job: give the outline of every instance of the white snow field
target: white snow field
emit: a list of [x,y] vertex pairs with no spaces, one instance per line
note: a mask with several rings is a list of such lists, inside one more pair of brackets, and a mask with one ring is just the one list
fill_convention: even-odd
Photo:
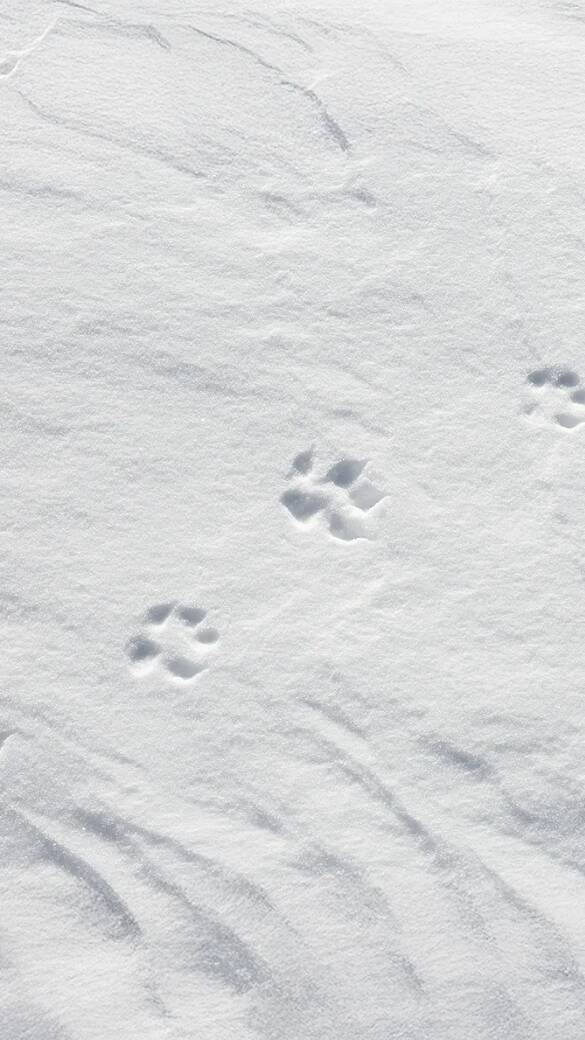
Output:
[[2,460],[0,758],[0,1039],[12,1040],[584,1040],[585,1011],[585,0],[111,0],[0,0]]

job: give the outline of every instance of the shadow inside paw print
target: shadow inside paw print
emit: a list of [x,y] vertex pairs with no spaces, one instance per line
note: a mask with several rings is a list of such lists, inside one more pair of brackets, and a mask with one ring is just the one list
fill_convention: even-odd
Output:
[[292,482],[279,499],[296,523],[307,525],[322,515],[333,538],[346,542],[370,538],[364,516],[386,497],[364,474],[368,461],[345,457],[330,466],[322,477],[315,475],[313,449],[298,453],[287,476]]
[[202,608],[172,601],[156,604],[147,609],[143,617],[143,631],[131,638],[124,649],[134,675],[143,676],[151,673],[159,667],[169,680],[182,683],[191,681],[208,667],[208,654],[219,640],[219,632],[215,627],[202,625],[208,613]]
[[524,407],[524,413],[543,423],[553,424],[568,430],[578,427],[585,421],[585,389],[581,387],[579,375],[571,369],[558,366],[553,366],[534,370],[527,376],[528,393],[529,395]]

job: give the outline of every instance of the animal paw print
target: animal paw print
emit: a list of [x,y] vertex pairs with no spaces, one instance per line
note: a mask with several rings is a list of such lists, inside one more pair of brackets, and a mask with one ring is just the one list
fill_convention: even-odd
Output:
[[152,605],[144,614],[142,631],[131,639],[126,646],[126,655],[133,673],[142,677],[160,667],[171,682],[188,683],[208,667],[209,654],[219,640],[219,633],[215,627],[202,625],[208,613],[200,607],[173,602]]
[[339,540],[348,541],[369,537],[366,516],[386,495],[375,487],[364,473],[368,460],[344,458],[333,464],[322,477],[315,476],[313,449],[297,454],[287,476],[292,482],[279,500],[299,525],[309,525],[319,517],[324,517],[331,536]]
[[548,367],[532,371],[527,378],[528,397],[523,411],[541,423],[554,424],[568,430],[573,429],[585,421],[585,389],[580,386],[580,377],[573,370],[561,367]]

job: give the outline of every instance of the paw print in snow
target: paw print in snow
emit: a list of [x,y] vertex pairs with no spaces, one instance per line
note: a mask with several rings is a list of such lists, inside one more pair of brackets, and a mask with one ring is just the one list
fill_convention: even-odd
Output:
[[580,377],[573,370],[561,367],[548,367],[532,371],[527,378],[527,399],[524,406],[524,413],[540,423],[555,424],[569,431],[585,422],[585,390],[580,385]]
[[219,632],[213,627],[202,625],[208,613],[200,607],[171,602],[152,605],[144,614],[142,630],[126,644],[126,655],[133,673],[139,676],[147,675],[160,667],[170,681],[189,682],[208,667],[208,654],[219,640]]
[[287,478],[293,481],[279,500],[298,524],[307,525],[320,516],[325,519],[330,533],[334,538],[345,541],[369,537],[366,516],[386,495],[379,491],[363,473],[368,461],[351,458],[342,458],[331,466],[322,477],[315,476],[313,450],[301,452],[295,458]]

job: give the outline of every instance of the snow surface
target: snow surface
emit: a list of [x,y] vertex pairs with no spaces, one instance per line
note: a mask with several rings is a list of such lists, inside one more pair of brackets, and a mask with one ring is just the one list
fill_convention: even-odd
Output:
[[4,0],[0,3],[2,300],[2,682],[0,686],[0,1038],[13,1040],[582,1040],[585,1033],[584,491],[585,477],[585,5],[583,0],[231,0],[220,3]]

